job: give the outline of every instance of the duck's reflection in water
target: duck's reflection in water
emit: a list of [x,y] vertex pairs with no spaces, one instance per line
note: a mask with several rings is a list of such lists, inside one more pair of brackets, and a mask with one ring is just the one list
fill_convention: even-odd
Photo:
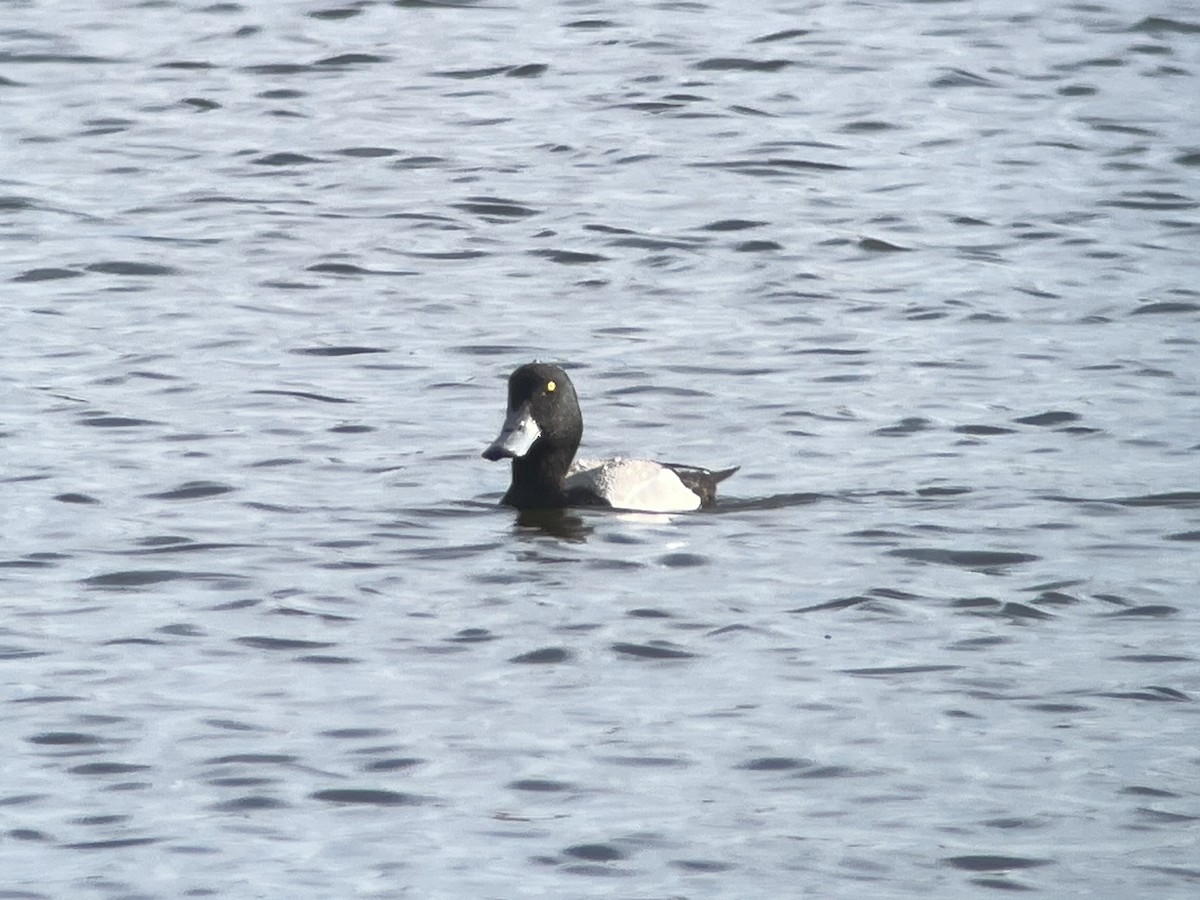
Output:
[[586,541],[588,537],[594,530],[592,526],[586,524],[581,516],[567,509],[545,509],[543,510],[524,510],[517,513],[516,524],[519,531],[528,533],[532,536],[544,535],[571,542],[581,543]]

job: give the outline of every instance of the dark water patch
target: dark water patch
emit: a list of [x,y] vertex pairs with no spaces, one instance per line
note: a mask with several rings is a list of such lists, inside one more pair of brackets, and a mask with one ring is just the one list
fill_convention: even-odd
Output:
[[683,239],[650,238],[638,236],[629,236],[608,241],[606,246],[617,247],[627,247],[655,251],[680,250],[692,250],[702,245],[700,242]]
[[289,651],[319,649],[323,649],[336,646],[336,643],[293,639],[278,638],[266,636],[246,636],[233,639],[234,642],[251,648],[275,651]]
[[[308,63],[269,63],[244,66],[239,70],[249,74],[273,76],[284,76],[304,74],[309,74],[315,71]],[[265,91],[260,95],[267,99],[290,99],[303,95],[291,90],[278,90],[276,91]]]
[[[888,242],[881,239],[868,237],[860,239],[857,243],[858,249],[874,253],[912,252],[912,248],[906,247]],[[937,315],[941,316],[945,314],[939,311]]]
[[941,664],[943,665],[915,665],[909,666],[875,667],[840,670],[846,674],[869,677],[891,677],[957,671],[961,670],[963,666]]
[[611,258],[600,254],[577,251],[573,251],[558,249],[537,249],[528,251],[530,255],[537,256],[562,265],[582,265],[607,261]]
[[343,67],[390,62],[389,58],[373,54],[359,53],[346,53],[318,60],[313,65],[325,67]]
[[944,497],[954,497],[972,493],[972,489],[964,486],[931,486],[933,487],[920,488],[915,492],[917,496],[937,498]]
[[33,199],[19,196],[8,195],[6,196],[0,196],[0,211],[11,212],[33,210],[40,207]]
[[309,392],[272,389],[258,389],[248,392],[252,394],[286,396],[326,403],[336,404],[351,403],[357,402],[350,399],[335,397]]
[[129,417],[84,414],[79,420],[79,424],[91,427],[104,428],[128,428],[148,426],[162,424],[155,421]]
[[1154,872],[1162,875],[1166,875],[1192,882],[1200,882],[1200,868],[1191,869],[1182,867],[1166,866],[1136,865],[1134,868],[1144,871]]
[[901,126],[889,122],[874,120],[860,120],[847,123],[838,129],[840,132],[849,134],[860,133],[873,133],[894,130]]
[[1174,492],[1118,498],[1114,498],[1106,501],[1129,507],[1169,507],[1200,508],[1200,492],[1194,491],[1179,491]]
[[1056,702],[1029,703],[1026,708],[1033,711],[1057,715],[1068,714],[1074,714],[1092,712],[1094,707],[1083,704],[1076,703]]
[[647,644],[640,644],[624,642],[616,642],[611,645],[612,650],[623,656],[646,660],[672,660],[696,658],[698,654],[686,651],[667,641],[653,641]]
[[1194,542],[1200,541],[1200,530],[1194,531],[1180,532],[1166,535],[1167,540],[1177,541]]
[[137,766],[133,763],[117,762],[87,762],[80,766],[73,766],[66,771],[74,775],[129,775],[135,772],[145,772],[154,766]]
[[1040,592],[1036,598],[1031,602],[1039,605],[1062,606],[1076,605],[1083,601],[1079,598],[1063,592],[1050,590]]
[[298,757],[288,754],[241,753],[207,759],[202,762],[206,765],[255,764],[289,765],[298,762]]
[[831,499],[832,495],[804,492],[779,494],[758,498],[742,498],[719,496],[716,505],[708,508],[704,512],[710,513],[729,514],[748,511],[773,510],[812,505],[824,499]]
[[1052,410],[1041,413],[1012,419],[1016,423],[1041,427],[1047,427],[1064,424],[1068,422],[1078,421],[1081,417],[1077,414],[1065,411]]
[[290,805],[279,799],[260,795],[248,795],[212,804],[208,808],[216,812],[239,813],[245,813],[266,810],[276,810],[286,808]]
[[13,282],[36,282],[58,280],[82,277],[84,273],[74,269],[51,267],[30,269],[10,279]]
[[330,7],[332,8],[309,11],[306,15],[311,18],[327,21],[340,21],[356,17],[362,14],[363,9],[355,7]]
[[1128,31],[1135,33],[1166,34],[1200,34],[1200,23],[1182,21],[1160,16],[1153,15],[1146,17],[1129,27]]
[[[391,164],[392,168],[404,170],[421,169],[442,166],[448,162],[447,158],[427,155],[415,155],[403,158]],[[451,219],[440,216],[396,213],[385,216],[385,218],[416,219],[448,223],[443,227],[447,230],[452,230],[459,227],[451,224]]]
[[900,548],[887,551],[887,555],[894,556],[920,562],[946,565],[986,572],[997,572],[1012,566],[1038,561],[1042,557],[1029,553],[994,551],[962,551],[937,548]]
[[337,149],[333,152],[337,155],[353,158],[368,158],[368,159],[389,157],[399,153],[396,149],[388,147],[349,147]]
[[763,227],[771,223],[766,221],[738,219],[720,219],[701,226],[701,230],[717,232],[726,232],[739,231]]
[[493,550],[502,545],[498,540],[489,544],[469,544],[456,547],[422,547],[417,550],[404,552],[404,556],[414,556],[423,559],[468,559]]
[[1096,692],[1095,696],[1113,699],[1121,699],[1154,702],[1187,702],[1192,699],[1186,694],[1178,690],[1169,687],[1152,685],[1134,691]]
[[792,609],[786,611],[795,614],[802,614],[814,612],[833,611],[851,608],[862,604],[871,602],[871,598],[863,595],[858,595],[850,597],[841,598],[809,606]]
[[1135,606],[1104,614],[1110,618],[1166,618],[1177,614],[1181,611],[1175,606],[1161,604],[1151,604],[1149,605]]
[[401,771],[425,763],[426,759],[409,757],[392,757],[371,762],[362,768],[366,772],[384,772]]
[[850,171],[852,167],[844,165],[805,159],[769,157],[762,159],[744,159],[714,162],[691,163],[691,166],[698,168],[715,168],[742,174],[757,176],[778,176],[798,172],[812,171],[816,172],[839,171]]
[[520,664],[553,664],[565,662],[572,658],[572,654],[564,648],[558,647],[548,647],[532,651],[510,658],[508,662]]
[[789,60],[783,59],[774,59],[762,60],[734,57],[713,57],[695,63],[691,68],[703,71],[775,72],[794,64]]
[[1003,602],[990,598],[975,598],[955,601],[952,606],[956,608],[965,608],[977,613],[982,612],[1012,621],[1031,620],[1047,620],[1055,618],[1054,614],[1017,602]]
[[338,804],[376,806],[381,807],[418,805],[425,801],[416,795],[380,789],[358,789],[348,788],[323,790],[311,794],[312,799]]
[[11,645],[0,645],[0,661],[10,661],[36,658],[42,656],[49,655],[48,651],[39,651]]
[[122,62],[119,59],[81,54],[41,53],[22,53],[8,51],[10,52],[0,52],[0,64],[12,64],[31,63],[35,64],[52,63],[83,64],[112,64]]
[[64,849],[79,850],[106,850],[119,849],[154,844],[160,842],[161,838],[148,837],[144,838],[127,838],[88,842],[69,843],[61,845]]
[[734,768],[750,771],[767,771],[771,772],[788,771],[794,771],[800,769],[810,768],[813,764],[812,760],[792,757],[758,757],[739,764]]
[[488,251],[460,249],[449,251],[427,251],[423,252],[407,251],[405,255],[413,258],[435,260],[451,260],[451,261],[480,259],[492,255]]
[[1179,824],[1200,821],[1200,816],[1175,813],[1143,807],[1139,807],[1136,811],[1143,819],[1151,822],[1165,824]]
[[155,555],[181,553],[208,552],[248,548],[256,545],[213,542],[197,542],[186,539],[164,545],[144,547],[136,550],[121,552],[133,555]]
[[825,779],[862,777],[878,774],[876,771],[856,768],[844,765],[828,765],[799,770],[795,777],[818,780]]
[[130,261],[107,261],[86,265],[85,270],[89,272],[107,274],[131,276],[165,276],[178,274],[178,270],[172,267],[163,265]]
[[1121,789],[1118,793],[1122,795],[1143,796],[1167,799],[1180,799],[1182,795],[1176,792],[1145,786],[1135,785]]
[[91,505],[98,504],[101,502],[90,495],[78,493],[63,493],[52,498],[59,502],[83,505]]
[[325,263],[319,263],[306,267],[305,271],[321,274],[349,277],[368,276],[409,276],[421,274],[415,270],[403,269],[370,269],[353,264],[330,262]]
[[954,433],[965,434],[975,436],[995,436],[1015,433],[1015,430],[1007,427],[987,425],[964,425],[957,426],[952,429]]
[[372,727],[352,727],[348,728],[334,729],[321,732],[322,736],[343,740],[356,740],[388,737],[392,733],[389,729]]
[[533,63],[513,66],[505,73],[506,77],[521,78],[526,78],[537,77],[545,73],[549,68],[548,64]]
[[565,848],[563,852],[566,856],[593,862],[611,862],[626,859],[628,855],[618,848],[610,844],[580,844]]
[[45,732],[26,738],[29,743],[42,746],[91,746],[105,743],[105,740],[95,735],[78,732]]
[[521,65],[508,65],[485,67],[474,69],[466,69],[442,71],[431,73],[435,76],[460,80],[472,80],[499,76],[516,77],[537,77],[549,69],[547,64],[523,64]]
[[1200,311],[1200,304],[1178,301],[1160,301],[1158,302],[1148,302],[1133,309],[1129,315],[1162,314],[1190,313]]
[[672,397],[700,397],[707,398],[713,396],[709,392],[694,388],[688,388],[659,384],[647,383],[612,389],[605,392],[606,397],[622,397],[636,395],[649,394]]
[[682,860],[668,860],[668,865],[687,873],[706,874],[715,874],[729,871],[736,868],[733,864],[709,860],[686,859]]
[[782,245],[774,241],[766,240],[754,240],[752,241],[747,241],[736,244],[733,249],[737,252],[747,253],[775,251],[784,249]]
[[298,166],[323,162],[322,160],[299,153],[283,151],[264,155],[250,160],[253,165],[276,167]]
[[996,82],[966,70],[954,68],[930,82],[930,86],[934,88],[988,87],[993,88],[998,86]]
[[660,619],[673,618],[672,614],[662,610],[651,608],[638,608],[627,611],[627,615],[631,617],[651,619]]
[[1200,207],[1200,202],[1191,199],[1172,192],[1150,191],[1138,191],[1124,192],[1119,199],[1102,201],[1097,205],[1120,209],[1148,210],[1159,211],[1174,211],[1191,210]]
[[976,872],[999,872],[1017,869],[1027,869],[1052,864],[1053,860],[1047,859],[993,855],[966,855],[944,858],[943,862],[957,869]]
[[528,347],[508,344],[469,344],[454,346],[449,349],[453,352],[462,353],[467,355],[488,357],[497,356],[529,355]]
[[491,633],[488,629],[472,627],[463,629],[458,632],[453,636],[446,639],[451,642],[458,643],[480,643],[489,642],[496,639],[497,635]]
[[137,588],[179,580],[212,582],[225,581],[234,584],[245,583],[244,577],[228,573],[183,571],[177,570],[126,570],[101,574],[82,579],[80,583],[88,587],[112,589]]
[[934,427],[933,422],[928,419],[917,417],[910,417],[899,420],[896,424],[876,429],[871,433],[878,436],[893,437],[903,437],[929,430]]
[[147,499],[170,500],[168,501],[203,499],[214,496],[219,496],[236,490],[234,487],[216,482],[197,481],[185,483],[174,489],[163,492],[144,495]]
[[981,824],[986,827],[1004,830],[1035,830],[1047,827],[1050,823],[1044,820],[1024,817],[1003,817],[985,820]]
[[288,351],[294,354],[299,355],[323,357],[331,357],[355,355],[383,353],[390,352],[384,348],[352,345],[348,346],[337,346],[301,348]]
[[605,19],[583,19],[566,23],[563,27],[584,30],[602,30],[617,27],[616,21]]
[[662,555],[657,561],[660,565],[670,568],[692,568],[707,565],[711,561],[706,557],[699,554],[679,552]]
[[770,33],[750,40],[749,43],[753,44],[764,43],[769,43],[786,40],[809,35],[811,31],[807,29],[786,29],[779,31]]
[[48,561],[35,559],[24,558],[18,559],[4,560],[0,561],[0,568],[9,569],[42,569],[51,567],[52,563]]
[[554,793],[570,791],[575,789],[573,784],[547,779],[528,778],[511,782],[506,786],[513,790],[535,793]]
[[197,97],[187,97],[178,102],[182,105],[191,108],[199,112],[206,112],[222,108],[221,104],[215,101],[209,99]]
[[1116,661],[1132,662],[1139,663],[1154,664],[1188,662],[1196,662],[1196,657],[1178,655],[1145,653],[1141,654],[1118,655],[1110,658]]

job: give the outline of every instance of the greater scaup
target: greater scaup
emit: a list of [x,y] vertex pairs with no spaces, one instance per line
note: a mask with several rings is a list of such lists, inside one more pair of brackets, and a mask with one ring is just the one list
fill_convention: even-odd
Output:
[[634,459],[574,460],[584,429],[576,391],[564,370],[555,365],[535,362],[518,367],[509,377],[507,417],[498,437],[481,455],[490,461],[512,458],[512,481],[501,502],[522,510],[601,505],[629,511],[672,512],[692,510],[715,503],[716,485],[737,471],[737,467],[718,471],[683,465]]

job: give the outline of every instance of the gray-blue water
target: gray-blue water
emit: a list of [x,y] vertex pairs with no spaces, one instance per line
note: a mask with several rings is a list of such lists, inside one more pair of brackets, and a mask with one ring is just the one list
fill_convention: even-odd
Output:
[[[0,898],[676,898],[1072,896],[1186,898],[1200,894],[1200,10],[1189,0],[1098,2],[463,2],[26,2],[0,6],[0,479]],[[506,373],[535,356],[568,364],[584,405],[587,454],[631,453],[708,466],[741,465],[714,512],[638,519],[597,512],[525,525],[497,503],[508,473],[478,457],[502,421]]]

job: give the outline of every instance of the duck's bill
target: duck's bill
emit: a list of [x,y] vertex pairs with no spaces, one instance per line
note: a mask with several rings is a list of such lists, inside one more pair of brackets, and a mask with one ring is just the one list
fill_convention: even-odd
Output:
[[496,440],[482,452],[484,459],[495,461],[505,458],[519,458],[526,454],[541,435],[541,431],[534,419],[529,408],[530,404],[526,403],[509,413]]

